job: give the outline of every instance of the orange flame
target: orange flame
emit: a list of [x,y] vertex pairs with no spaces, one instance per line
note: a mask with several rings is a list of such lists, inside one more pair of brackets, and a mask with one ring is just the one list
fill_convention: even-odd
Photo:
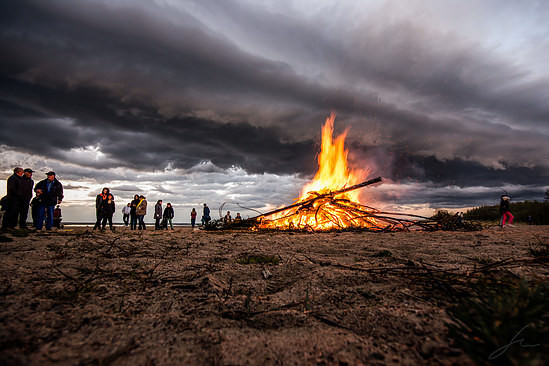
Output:
[[[348,151],[344,147],[344,143],[348,130],[347,129],[340,135],[333,139],[333,133],[335,117],[335,113],[331,113],[322,129],[322,138],[321,151],[318,157],[318,170],[315,176],[311,182],[305,185],[301,193],[299,200],[306,199],[309,192],[326,193],[330,191],[335,191],[360,182],[360,177],[366,175],[359,172],[350,170],[347,163]],[[351,191],[340,196],[348,199],[352,201],[359,201],[359,191]]]
[[[360,183],[361,178],[366,176],[366,171],[349,169],[347,161],[348,153],[344,146],[344,142],[348,129],[334,139],[333,138],[335,114],[331,113],[322,129],[322,138],[321,151],[318,157],[318,170],[311,182],[305,185],[299,197],[290,209],[274,213],[266,217],[262,217],[259,224],[259,228],[270,229],[303,229],[319,231],[357,227],[377,226],[375,218],[368,217],[368,212],[359,204],[359,192],[355,190],[339,194],[335,196],[332,192]],[[323,195],[327,195],[326,199],[317,199]],[[299,209],[294,208],[301,205]]]

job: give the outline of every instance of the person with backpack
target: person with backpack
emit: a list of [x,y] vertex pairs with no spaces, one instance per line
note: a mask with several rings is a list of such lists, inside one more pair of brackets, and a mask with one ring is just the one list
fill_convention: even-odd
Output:
[[164,227],[167,231],[169,225],[171,230],[173,230],[173,226],[172,221],[174,217],[174,210],[171,204],[172,203],[167,203],[167,205],[165,209],[164,210],[163,217],[165,221],[165,225]]
[[141,230],[146,230],[145,221],[144,223],[144,218],[147,212],[147,202],[145,196],[141,195],[140,194],[138,203],[136,205],[136,212],[137,220],[139,224],[138,229]]
[[511,197],[506,194],[505,194],[501,196],[500,203],[501,223],[501,227],[504,228],[506,224],[506,221],[508,226],[513,227],[513,223],[514,217],[511,212],[510,209],[510,201]]

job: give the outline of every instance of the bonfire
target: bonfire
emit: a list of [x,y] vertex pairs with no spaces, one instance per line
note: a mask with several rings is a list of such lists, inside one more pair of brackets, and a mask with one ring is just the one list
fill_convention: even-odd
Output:
[[361,181],[369,172],[350,168],[348,164],[348,151],[344,145],[345,140],[348,130],[333,139],[335,115],[333,112],[327,119],[322,129],[322,137],[321,150],[318,157],[318,169],[312,181],[304,186],[298,199],[292,204],[258,216],[254,218],[255,228],[260,229],[321,231],[348,230],[356,229],[372,231],[393,231],[408,230],[412,227],[421,228],[434,228],[431,222],[420,222],[416,219],[428,219],[420,216],[383,212],[360,202],[359,189],[382,181],[381,177],[374,178],[366,181]]
[[381,182],[383,178],[377,177],[362,181],[370,172],[351,168],[348,164],[348,152],[344,144],[348,129],[333,139],[335,115],[333,112],[327,119],[322,129],[321,150],[318,157],[318,169],[312,181],[304,186],[299,197],[294,203],[243,221],[236,225],[225,225],[222,220],[213,221],[204,228],[209,229],[248,227],[257,230],[310,231],[314,232],[347,230],[380,231],[437,230],[439,229],[452,230],[460,229],[475,230],[480,229],[479,225],[464,221],[457,216],[446,215],[431,218],[405,213],[386,212],[366,205],[360,201],[359,189]]

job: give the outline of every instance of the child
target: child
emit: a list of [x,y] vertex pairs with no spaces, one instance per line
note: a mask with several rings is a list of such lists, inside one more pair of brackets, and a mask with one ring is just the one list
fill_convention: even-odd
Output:
[[53,215],[54,226],[58,228],[59,229],[61,229],[61,225],[62,217],[61,209],[59,205],[58,204],[54,210]]
[[33,227],[38,227],[39,213],[39,208],[43,203],[43,192],[40,188],[36,190],[36,195],[32,200],[30,204],[31,206],[31,213],[33,221]]

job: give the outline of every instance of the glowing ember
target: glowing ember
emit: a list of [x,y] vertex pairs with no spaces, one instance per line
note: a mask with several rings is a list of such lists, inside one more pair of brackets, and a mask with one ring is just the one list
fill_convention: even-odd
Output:
[[354,228],[368,228],[374,230],[384,230],[388,224],[373,217],[379,211],[360,204],[358,199],[359,193],[356,189],[349,190],[345,188],[355,186],[367,173],[349,169],[347,162],[348,151],[343,147],[347,131],[333,139],[333,129],[335,114],[331,113],[322,129],[322,140],[321,151],[318,158],[319,168],[313,180],[303,188],[301,195],[295,203],[283,209],[258,217],[258,229],[303,229],[315,231],[321,231]]

